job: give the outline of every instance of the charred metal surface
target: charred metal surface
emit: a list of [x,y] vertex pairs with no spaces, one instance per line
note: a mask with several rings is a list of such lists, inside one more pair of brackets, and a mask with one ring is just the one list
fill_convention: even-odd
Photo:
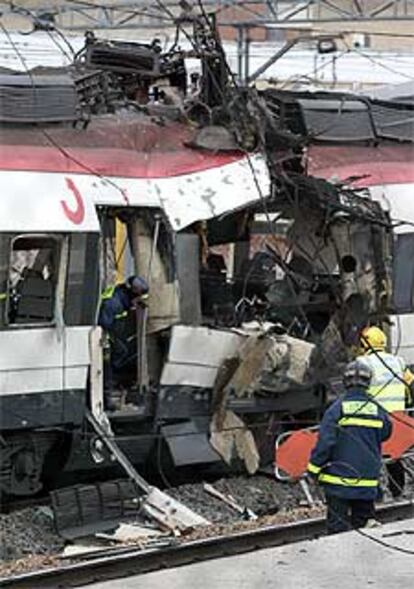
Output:
[[14,124],[52,123],[66,121],[74,121],[80,118],[81,112],[75,85],[70,75],[66,74],[44,76],[32,74],[17,74],[11,71],[10,74],[0,74],[0,101],[2,106],[0,112],[0,119],[2,123]]
[[338,143],[363,142],[374,143],[387,139],[412,142],[412,136],[408,122],[412,115],[414,109],[413,105],[403,101],[384,101],[347,93],[333,92],[307,92],[281,91],[270,89],[263,92],[264,97],[268,111],[273,119],[281,129],[297,136],[306,137],[309,142],[334,142]]

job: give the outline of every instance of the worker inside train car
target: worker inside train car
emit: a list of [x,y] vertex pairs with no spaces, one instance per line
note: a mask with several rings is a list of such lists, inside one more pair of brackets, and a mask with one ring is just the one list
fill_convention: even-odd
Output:
[[[412,401],[412,389],[414,382],[414,376],[407,367],[405,361],[402,357],[386,352],[387,342],[386,334],[377,325],[362,329],[360,341],[363,354],[358,357],[372,370],[372,379],[367,392],[390,414],[403,412]],[[400,459],[387,464],[390,492],[395,499],[403,493],[405,482],[405,469]]]
[[317,443],[312,451],[307,469],[309,477],[316,477],[324,489],[327,506],[327,533],[335,533],[365,526],[374,516],[374,503],[379,494],[379,479],[381,467],[381,444],[391,436],[392,424],[387,412],[377,403],[373,401],[368,393],[372,375],[371,369],[363,362],[356,360],[347,365],[344,372],[343,381],[346,392],[344,397],[336,400],[324,414],[321,424]]
[[149,288],[145,279],[140,276],[131,276],[123,283],[109,287],[102,293],[98,322],[108,336],[108,346],[104,358],[104,383],[105,403],[106,409],[114,409],[112,391],[119,387],[128,386],[136,380],[137,368],[137,315],[144,312],[147,303]]

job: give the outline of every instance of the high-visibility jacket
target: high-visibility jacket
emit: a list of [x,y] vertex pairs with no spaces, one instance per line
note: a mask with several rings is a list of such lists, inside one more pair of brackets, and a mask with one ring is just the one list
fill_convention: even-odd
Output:
[[367,354],[358,358],[368,365],[372,372],[372,376],[370,385],[367,392],[388,412],[404,411],[406,405],[407,387],[405,380],[406,367],[405,362],[402,358],[383,351],[371,351]]
[[356,499],[371,500],[376,499],[378,495],[379,476],[381,467],[381,443],[391,435],[392,425],[387,413],[381,406],[373,402],[363,389],[354,389],[347,392],[343,399],[339,399],[332,404],[324,414],[320,427],[317,443],[312,451],[307,471],[318,477],[318,481],[323,485],[326,493],[348,499]]

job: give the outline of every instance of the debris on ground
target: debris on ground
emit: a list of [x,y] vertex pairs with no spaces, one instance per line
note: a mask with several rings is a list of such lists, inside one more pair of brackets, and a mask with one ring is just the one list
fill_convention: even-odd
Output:
[[255,529],[278,525],[282,525],[291,523],[302,520],[324,517],[325,513],[325,506],[316,506],[312,508],[299,508],[283,511],[274,515],[264,516],[256,520],[234,522],[229,524],[224,523],[218,524],[214,524],[203,529],[199,529],[195,530],[185,537],[178,540],[180,543],[224,535],[227,535],[238,532],[250,531]]
[[213,485],[207,483],[203,485],[203,490],[210,495],[222,501],[228,505],[234,510],[238,513],[242,515],[247,519],[257,519],[258,516],[250,509],[237,503],[232,495],[228,494],[224,494],[217,490]]
[[137,524],[128,524],[122,523],[111,533],[102,533],[96,534],[96,537],[116,542],[128,542],[138,540],[143,540],[160,536],[164,534],[155,528],[151,528]]
[[[65,547],[65,541],[55,533],[49,508],[30,508],[0,516],[2,535],[0,546],[0,577],[61,565],[62,558],[69,561],[84,558],[89,554],[134,546],[138,549],[161,547],[167,542],[181,543],[270,526],[287,524],[291,522],[325,516],[325,508],[321,501],[320,490],[312,486],[311,491],[315,503],[313,507],[307,506],[307,499],[299,483],[282,483],[264,475],[256,475],[251,477],[239,476],[219,479],[210,484],[221,498],[206,493],[206,483],[185,484],[168,489],[168,494],[212,522],[210,526],[201,526],[184,535],[177,537],[167,536],[163,533],[138,519],[114,527],[113,532],[79,539]],[[246,518],[235,505],[250,510],[259,516],[256,520]],[[222,496],[230,499],[231,505],[222,500]],[[407,477],[407,494],[411,479]]]
[[[50,509],[35,507],[0,515],[0,525],[2,532],[0,547],[0,561],[16,561],[29,555],[41,555],[46,556],[61,553],[65,545],[65,540],[56,533]],[[305,498],[298,484],[283,484],[263,475],[257,475],[252,477],[239,476],[221,479],[214,482],[213,487],[219,494],[232,499],[233,504],[249,510],[259,516],[284,511],[296,510]],[[206,493],[203,482],[199,483],[186,484],[168,489],[168,493],[171,497],[189,507],[196,513],[216,524],[237,524],[243,521],[243,513],[219,499]],[[118,537],[133,531],[143,532],[143,522],[137,519],[114,527],[113,532],[107,535],[115,542],[123,541]],[[158,537],[159,531],[145,525],[145,534],[153,539],[155,533]],[[89,545],[102,543],[94,537],[94,541],[88,540]],[[259,523],[263,520],[260,516]]]
[[8,514],[0,514],[0,528],[1,532],[0,551],[0,561],[16,560],[30,556],[39,555],[47,556],[59,553],[63,548],[65,541],[55,533],[53,518],[42,508],[28,508]]
[[[252,477],[242,476],[223,478],[213,483],[215,490],[225,495],[231,495],[236,503],[247,508],[259,516],[274,513],[283,509],[289,510],[300,506],[300,502],[304,500],[303,492],[298,484],[287,484],[278,482],[273,479],[263,475],[256,475]],[[242,520],[241,514],[221,500],[205,493],[202,483],[182,485],[169,489],[168,493],[186,505],[191,505],[194,510],[214,523],[231,523]]]

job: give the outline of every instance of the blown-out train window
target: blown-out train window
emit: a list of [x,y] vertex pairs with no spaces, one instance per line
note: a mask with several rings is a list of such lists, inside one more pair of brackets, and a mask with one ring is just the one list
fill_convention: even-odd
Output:
[[55,318],[56,293],[58,281],[60,250],[61,240],[55,236],[32,235],[22,235],[14,238],[11,242],[6,311],[6,323],[11,324],[45,324],[52,323]]

